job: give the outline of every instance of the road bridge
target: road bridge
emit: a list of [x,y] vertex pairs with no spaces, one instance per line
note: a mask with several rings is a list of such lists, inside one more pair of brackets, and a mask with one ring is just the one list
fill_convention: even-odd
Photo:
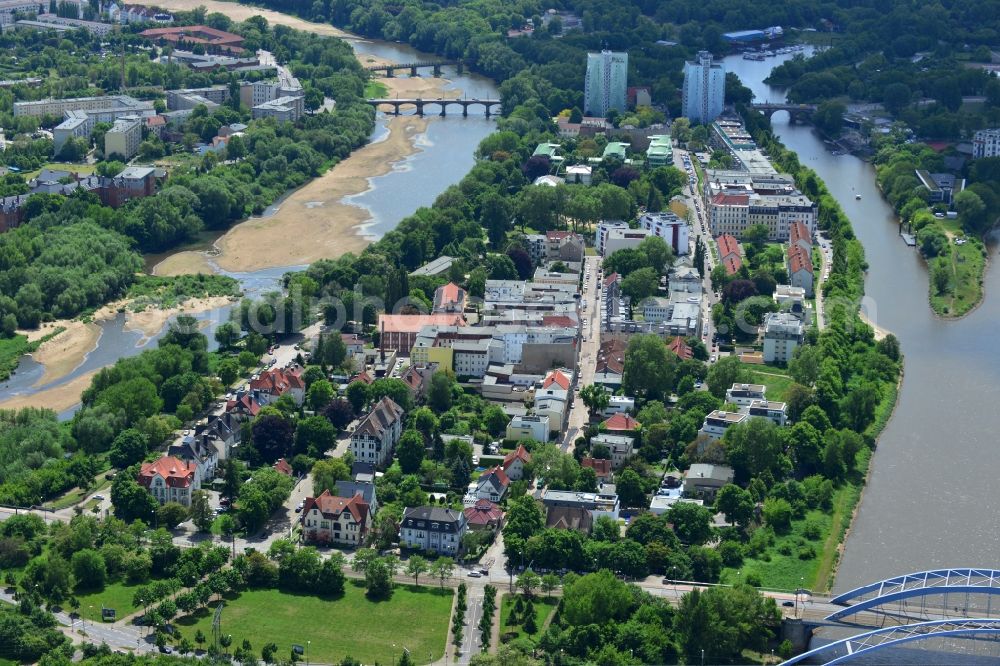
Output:
[[385,110],[385,107],[391,107],[393,115],[399,115],[403,107],[413,106],[418,116],[425,116],[425,107],[437,105],[440,109],[439,116],[447,116],[447,107],[452,106],[457,106],[461,108],[463,116],[468,116],[469,108],[475,106],[482,106],[485,110],[485,115],[488,119],[492,115],[498,114],[501,103],[500,99],[447,99],[443,98],[433,99],[411,98],[377,98],[366,101],[378,110]]
[[366,70],[375,73],[383,73],[388,78],[394,78],[396,70],[409,70],[411,77],[416,77],[420,69],[431,69],[434,77],[440,77],[444,66],[453,66],[457,67],[459,73],[463,73],[464,65],[461,61],[432,61],[430,62],[418,62],[401,64],[395,63],[383,65],[375,65],[366,67]]
[[782,111],[789,113],[790,123],[810,121],[817,109],[817,105],[803,104],[773,103],[762,103],[760,104],[752,104],[750,108],[757,111],[762,114],[770,121],[774,113]]

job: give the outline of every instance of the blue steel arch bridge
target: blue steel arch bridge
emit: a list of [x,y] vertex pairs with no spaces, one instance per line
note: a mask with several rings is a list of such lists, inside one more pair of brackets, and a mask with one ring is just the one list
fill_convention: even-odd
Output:
[[986,568],[949,568],[910,573],[865,585],[836,596],[824,604],[826,615],[809,623],[814,627],[825,626],[857,630],[857,634],[834,641],[788,660],[784,664],[796,664],[807,660],[811,663],[832,664],[844,663],[865,654],[916,641],[934,638],[959,637],[1000,642],[1000,597],[994,599],[1000,592],[1000,571]]

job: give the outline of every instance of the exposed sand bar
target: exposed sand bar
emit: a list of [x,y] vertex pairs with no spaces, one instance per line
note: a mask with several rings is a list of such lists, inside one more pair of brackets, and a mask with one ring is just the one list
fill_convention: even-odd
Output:
[[191,11],[204,6],[208,13],[218,12],[223,14],[235,21],[242,21],[256,15],[262,16],[272,25],[280,25],[321,35],[332,36],[348,39],[357,39],[357,37],[336,28],[329,24],[311,22],[294,16],[267,9],[217,0],[138,0],[132,4],[161,8],[171,11]]
[[83,391],[89,386],[90,382],[96,371],[92,371],[84,374],[56,387],[28,395],[15,396],[0,402],[0,409],[17,409],[28,407],[49,408],[59,413],[80,403],[80,397]]
[[31,355],[34,360],[44,366],[44,373],[34,386],[45,385],[65,376],[82,363],[88,353],[96,347],[101,331],[100,327],[94,323],[87,323],[77,320],[56,322],[56,326],[63,326],[65,330],[43,344]]

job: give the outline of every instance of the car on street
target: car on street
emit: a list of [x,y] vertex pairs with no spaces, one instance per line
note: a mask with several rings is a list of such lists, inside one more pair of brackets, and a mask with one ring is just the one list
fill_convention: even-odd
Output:
[[92,499],[100,501],[106,500],[104,496],[100,494],[95,494]]
[[791,601],[784,601],[782,604],[783,607],[793,607],[796,605]]
[[717,359],[717,355],[712,353],[710,361],[714,363]]
[[482,577],[483,573],[482,575],[479,571],[470,571],[468,574],[469,577],[478,578]]
[[164,645],[159,647],[159,651],[164,654],[172,654],[173,652],[172,648],[168,645]]

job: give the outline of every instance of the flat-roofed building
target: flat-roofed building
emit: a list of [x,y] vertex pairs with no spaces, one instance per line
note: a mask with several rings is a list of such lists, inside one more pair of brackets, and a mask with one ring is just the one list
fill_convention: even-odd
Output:
[[748,418],[748,414],[737,412],[729,412],[721,410],[714,410],[706,416],[699,433],[706,436],[711,440],[717,440],[722,438],[729,427],[742,423]]
[[754,400],[766,400],[766,386],[760,384],[734,383],[726,392],[726,402],[745,407],[750,405]]
[[780,312],[778,313],[770,313],[765,317],[764,328],[763,357],[766,363],[787,363],[793,356],[794,350],[804,342],[805,326],[801,319],[790,313]]
[[106,159],[116,155],[128,162],[137,152],[142,139],[142,120],[136,116],[119,118],[105,134],[105,141],[104,152]]

